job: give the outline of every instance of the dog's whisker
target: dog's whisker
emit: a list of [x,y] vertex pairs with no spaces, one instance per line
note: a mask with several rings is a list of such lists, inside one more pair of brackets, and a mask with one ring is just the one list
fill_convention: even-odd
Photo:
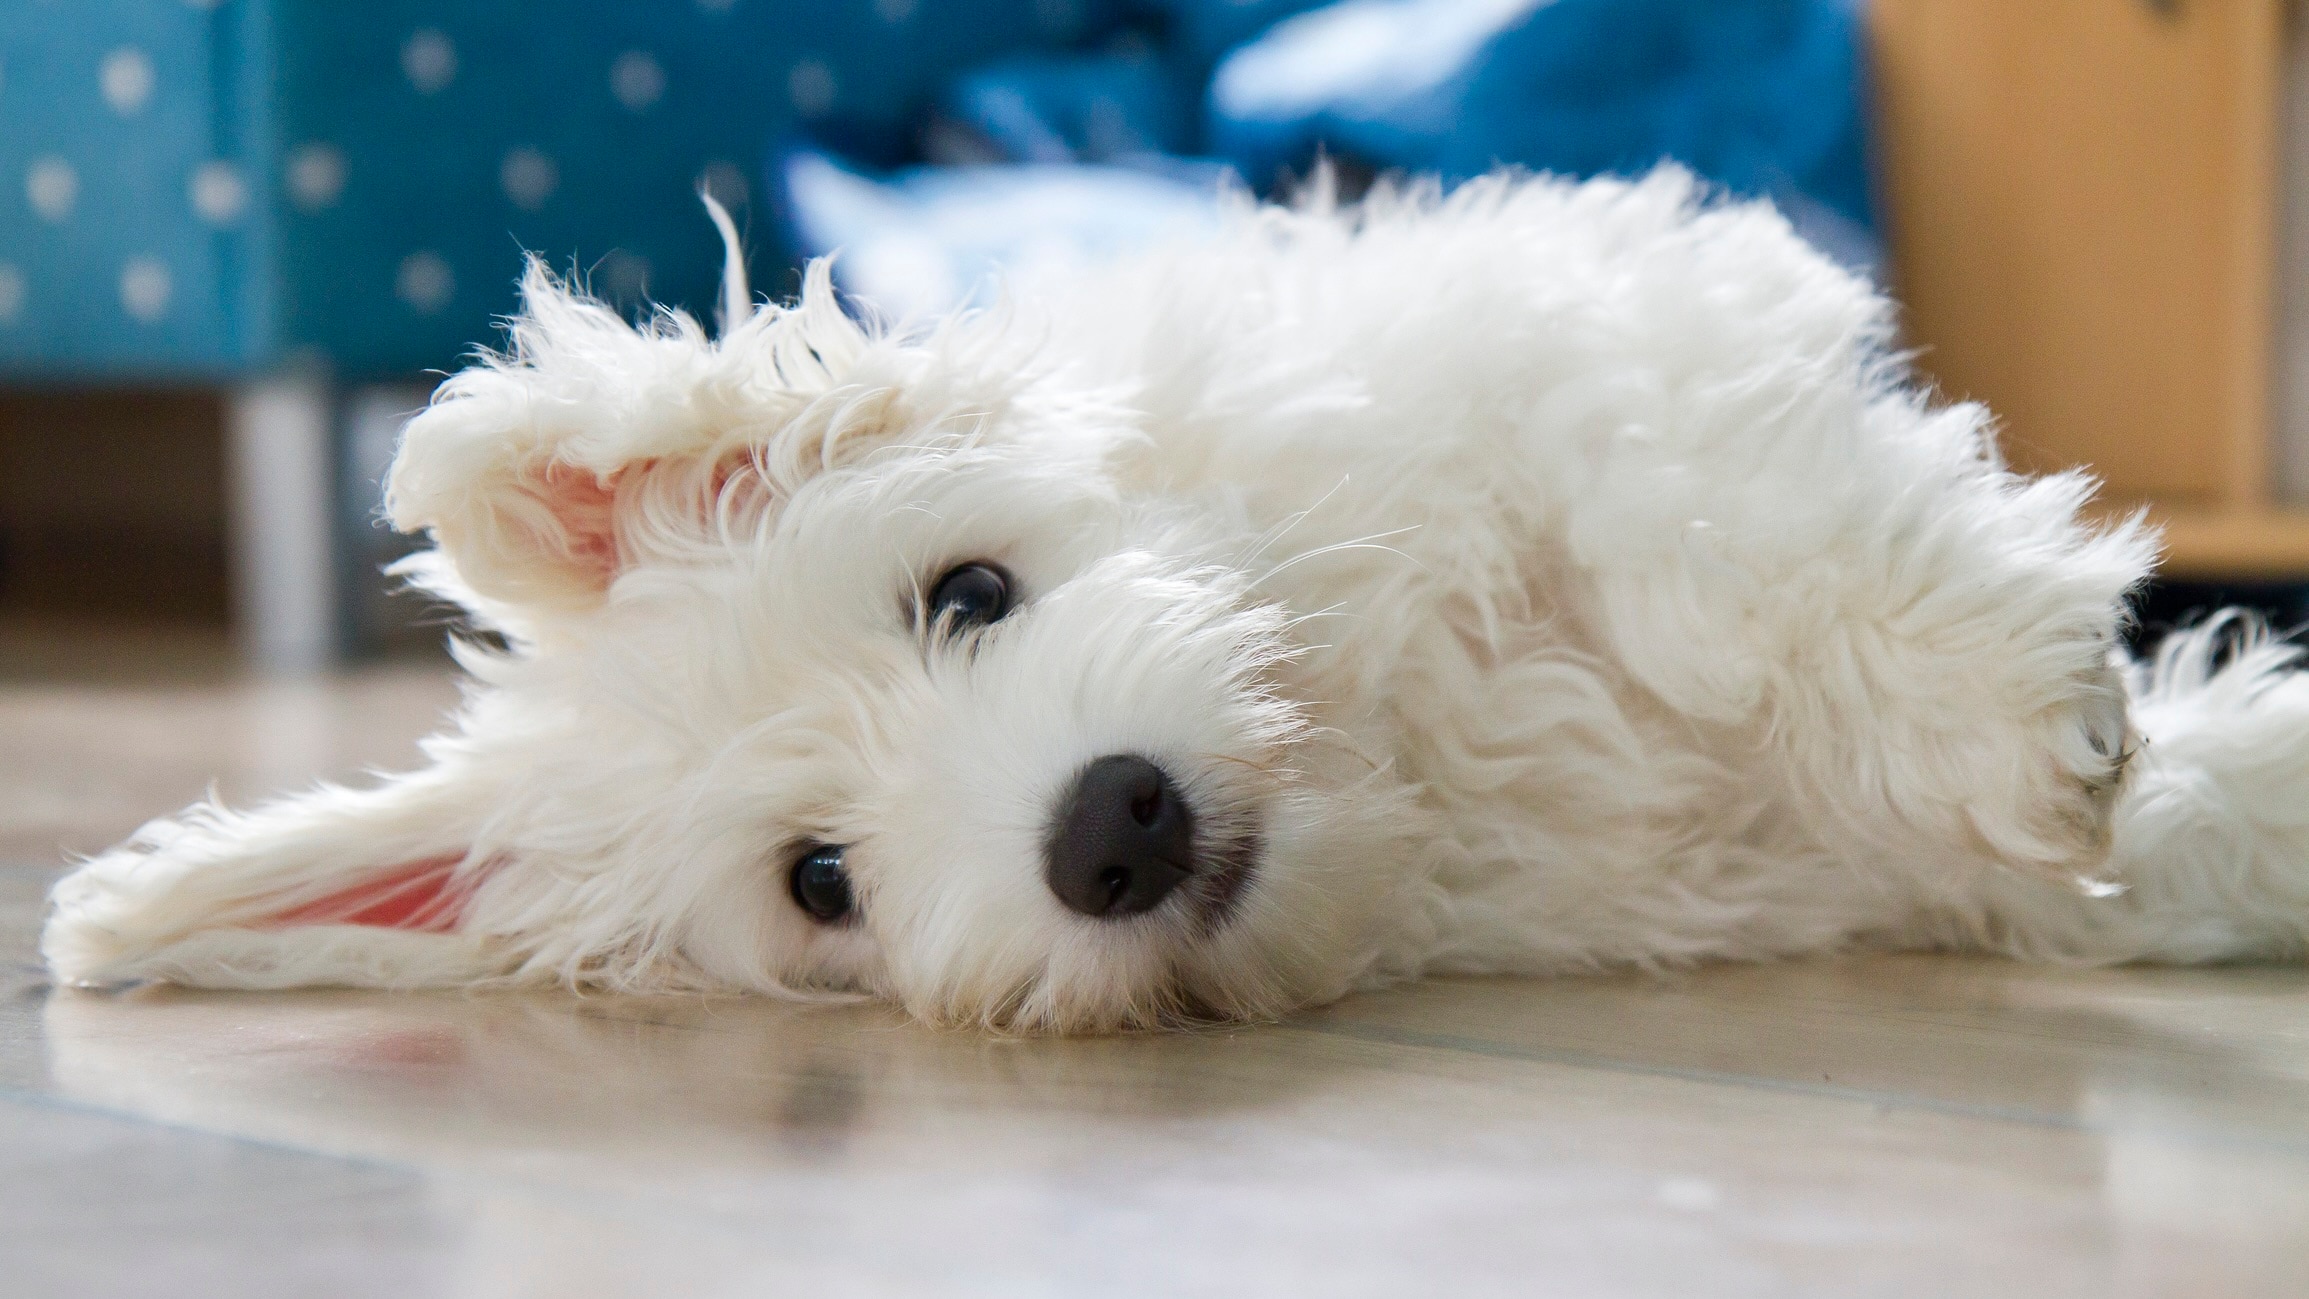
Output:
[[1222,753],[1211,752],[1198,755],[1206,760],[1228,763],[1245,767],[1262,774],[1272,774],[1276,769],[1270,765],[1237,755]]
[[1259,538],[1251,552],[1240,557],[1236,566],[1248,570],[1272,547],[1325,505],[1349,483],[1349,475],[1342,475],[1335,484],[1312,504],[1288,515]]
[[1406,534],[1418,530],[1418,525],[1412,525],[1310,549],[1266,570],[1249,584],[1254,587],[1303,562],[1336,553],[1361,550],[1374,550],[1397,555],[1425,572],[1426,566],[1415,557],[1395,548],[1374,544],[1382,539]]

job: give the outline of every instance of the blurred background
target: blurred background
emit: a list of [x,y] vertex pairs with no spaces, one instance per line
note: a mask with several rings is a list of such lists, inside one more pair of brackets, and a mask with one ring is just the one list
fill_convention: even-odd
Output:
[[121,653],[296,672],[436,645],[441,622],[379,574],[409,544],[377,523],[378,485],[401,421],[475,344],[494,342],[526,249],[629,312],[664,302],[710,316],[720,251],[695,195],[713,193],[745,229],[757,289],[790,292],[801,259],[840,247],[843,287],[890,314],[981,299],[1004,266],[1105,255],[1208,223],[1224,188],[1288,193],[1326,157],[1347,194],[1390,172],[1462,178],[1501,163],[1572,175],[1638,172],[1673,158],[1733,193],[1770,199],[1822,250],[1898,295],[1908,344],[1948,395],[1986,399],[2003,415],[2007,455],[2028,469],[2092,465],[2111,511],[2152,506],[2172,539],[2168,580],[2145,598],[2151,626],[2218,598],[2255,601],[2291,625],[2309,610],[2309,96],[2301,21],[2281,0],[582,0],[8,0],[0,6],[0,672],[73,672]]

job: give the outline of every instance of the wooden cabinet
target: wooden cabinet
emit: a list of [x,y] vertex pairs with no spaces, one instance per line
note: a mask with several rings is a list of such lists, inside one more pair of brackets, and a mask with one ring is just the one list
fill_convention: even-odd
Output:
[[2006,455],[2029,471],[2087,464],[2103,479],[2106,508],[2151,504],[2169,533],[2168,571],[2192,576],[2309,575],[2309,516],[2277,509],[2271,478],[2270,371],[2278,182],[2278,90],[2285,8],[2281,0],[1873,0],[1871,22],[1887,213],[1907,340],[1948,395],[1983,399],[2000,415]]

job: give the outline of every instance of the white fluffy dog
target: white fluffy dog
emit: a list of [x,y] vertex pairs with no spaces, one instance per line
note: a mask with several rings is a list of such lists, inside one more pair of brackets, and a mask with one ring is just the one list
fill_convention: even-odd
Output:
[[2140,524],[2087,525],[2084,476],[2024,480],[2000,466],[1983,409],[1933,405],[1889,346],[1888,303],[1803,245],[1768,207],[1714,203],[1671,170],[1636,183],[1512,179],[1239,212],[1209,241],[1022,289],[1007,308],[890,330],[854,322],[815,265],[796,306],[754,309],[734,271],[721,337],[674,313],[635,327],[532,265],[509,350],[449,379],[408,429],[389,485],[392,520],[437,540],[420,573],[506,646],[460,650],[477,685],[426,769],[365,789],[326,788],[243,814],[205,806],[154,824],[57,885],[43,951],[62,980],[242,986],[536,984],[879,994],[932,1021],[1067,1032],[1280,1012],[1430,972],[1562,972],[1872,947],[1961,948],[2084,962],[2300,957],[2309,941],[2309,684],[2278,645],[2252,639],[2219,670],[2211,631],[2176,637],[2152,667],[2127,662],[2116,638],[2157,542]]

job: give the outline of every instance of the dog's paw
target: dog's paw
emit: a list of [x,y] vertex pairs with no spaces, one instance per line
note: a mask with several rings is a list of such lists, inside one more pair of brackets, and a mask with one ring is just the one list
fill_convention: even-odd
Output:
[[2012,865],[2073,876],[2092,873],[2110,852],[2113,815],[2124,786],[2127,767],[2141,740],[2132,725],[2124,678],[2113,663],[2104,662],[2073,676],[2057,702],[2027,719],[2010,741],[2018,747],[2008,762],[1991,765],[2018,776],[2005,791],[1977,790],[1972,805],[1974,824],[2000,859]]
[[1871,851],[1921,863],[1990,862],[2040,875],[2068,878],[2095,873],[2110,851],[2114,815],[2137,740],[2122,674],[2106,657],[2088,653],[2075,656],[2066,672],[2031,680],[1997,672],[2024,665],[2015,656],[1975,663],[1970,674],[1933,675],[1876,691],[1864,706],[1848,707],[1827,744],[1810,745],[1797,727],[1784,731],[1806,764],[1802,769],[1842,825],[1853,828]]

